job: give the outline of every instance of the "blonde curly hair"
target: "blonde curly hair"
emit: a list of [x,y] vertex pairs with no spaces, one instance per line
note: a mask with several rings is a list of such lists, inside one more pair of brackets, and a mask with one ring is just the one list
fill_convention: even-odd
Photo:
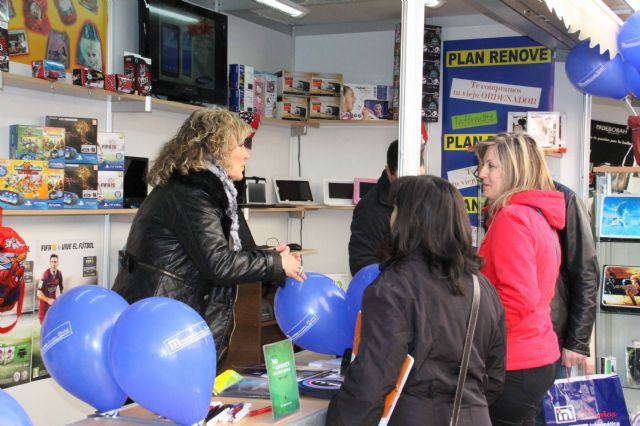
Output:
[[147,179],[148,184],[155,187],[165,185],[176,170],[184,176],[193,171],[205,170],[207,161],[212,158],[223,167],[227,168],[230,152],[250,135],[251,127],[240,118],[238,114],[220,109],[201,109],[193,112],[180,128],[174,137],[165,144],[149,173]]

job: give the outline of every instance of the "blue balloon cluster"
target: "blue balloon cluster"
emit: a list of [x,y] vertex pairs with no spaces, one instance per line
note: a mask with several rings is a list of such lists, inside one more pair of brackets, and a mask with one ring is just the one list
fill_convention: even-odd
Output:
[[21,405],[10,395],[4,390],[0,389],[0,426],[32,426],[32,422],[28,415]]
[[[156,297],[145,299],[130,305],[115,292],[102,287],[92,285],[77,287],[62,294],[47,312],[42,328],[41,349],[45,366],[55,380],[66,390],[103,413],[112,412],[120,408],[128,396],[147,409],[183,425],[193,425],[203,420],[208,411],[216,373],[216,350],[209,327],[195,310],[183,303],[172,299]],[[0,426],[5,415],[16,420],[6,424],[29,425],[16,407],[8,405],[0,392]]]
[[380,274],[378,264],[364,268],[356,274],[352,280],[346,293],[330,278],[322,274],[310,272],[304,282],[298,282],[289,278],[283,288],[277,290],[274,307],[276,320],[283,333],[299,346],[305,349],[320,353],[342,356],[345,350],[352,347],[354,336],[354,330],[357,314],[360,309],[363,294],[365,289]]
[[570,51],[566,61],[565,68],[568,78],[577,89],[584,93],[596,96],[617,99],[625,98],[630,91],[637,97],[640,93],[640,12],[637,12],[626,20],[618,33],[617,42],[620,55],[616,55],[613,59],[609,58],[608,51],[601,55],[598,46],[590,47],[588,40],[579,43]]

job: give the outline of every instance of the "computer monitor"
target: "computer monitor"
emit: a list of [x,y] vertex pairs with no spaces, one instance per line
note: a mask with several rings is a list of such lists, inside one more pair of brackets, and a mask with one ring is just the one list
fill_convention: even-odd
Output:
[[146,180],[148,169],[149,159],[144,157],[125,156],[125,166],[123,182],[124,192],[124,208],[138,208],[147,196],[148,190],[148,186]]

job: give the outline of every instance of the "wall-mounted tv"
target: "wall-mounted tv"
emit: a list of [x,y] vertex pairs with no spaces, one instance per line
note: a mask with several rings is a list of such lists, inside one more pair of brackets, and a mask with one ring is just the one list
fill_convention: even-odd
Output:
[[141,55],[152,59],[152,92],[156,95],[165,96],[169,99],[198,104],[206,103],[210,104],[227,105],[227,17],[208,9],[179,0],[138,0],[140,29],[139,38]]
[[148,186],[146,180],[149,166],[149,162],[148,158],[140,157],[125,156],[124,175],[123,181],[124,199],[124,208],[138,208],[147,196]]

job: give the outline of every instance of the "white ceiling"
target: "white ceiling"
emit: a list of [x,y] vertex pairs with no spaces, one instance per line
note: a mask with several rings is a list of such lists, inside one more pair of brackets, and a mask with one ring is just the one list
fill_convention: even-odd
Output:
[[[311,10],[309,14],[299,19],[292,18],[271,9],[252,0],[218,0],[219,11],[233,15],[283,31],[290,31],[291,25],[297,28],[354,24],[365,24],[369,25],[386,22],[399,22],[401,18],[402,4],[401,0],[291,0]],[[436,9],[425,8],[427,16],[455,16],[482,13],[468,0],[448,0],[444,6]]]

